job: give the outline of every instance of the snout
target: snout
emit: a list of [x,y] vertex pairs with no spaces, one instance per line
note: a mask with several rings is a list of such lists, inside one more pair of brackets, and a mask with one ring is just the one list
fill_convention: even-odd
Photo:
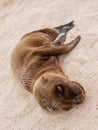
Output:
[[81,95],[76,96],[76,98],[74,100],[74,104],[78,105],[79,104],[83,102],[85,98],[85,96],[81,94]]
[[84,89],[79,83],[72,81],[70,85],[70,90],[71,98],[73,99],[74,103],[75,104],[79,104],[83,102],[85,98],[85,93]]

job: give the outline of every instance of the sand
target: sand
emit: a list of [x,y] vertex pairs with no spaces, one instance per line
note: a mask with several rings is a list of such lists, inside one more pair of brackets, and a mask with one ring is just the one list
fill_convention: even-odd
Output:
[[[1,0],[0,3],[0,130],[98,130],[98,0],[23,0]],[[81,41],[75,49],[71,51],[68,55],[63,55],[59,57],[61,66],[64,71],[69,77],[72,80],[78,81],[84,86],[86,93],[86,98],[84,103],[80,105],[75,107],[69,111],[56,114],[49,113],[43,110],[37,103],[32,95],[22,88],[22,86],[14,78],[10,66],[10,59],[12,51],[15,46],[21,37],[21,36],[30,31],[46,27],[52,27],[67,23],[71,21],[71,20],[75,20],[76,27],[68,33],[67,42],[71,41],[73,39],[78,35],[81,35],[82,37]]]

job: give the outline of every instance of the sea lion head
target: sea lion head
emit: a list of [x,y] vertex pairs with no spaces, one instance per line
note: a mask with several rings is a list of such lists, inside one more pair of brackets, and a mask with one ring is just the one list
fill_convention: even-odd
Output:
[[49,111],[54,112],[66,111],[70,109],[74,106],[79,104],[83,102],[85,98],[85,92],[83,88],[79,83],[72,81],[68,80],[66,77],[61,75],[56,74],[52,75],[54,74],[50,75],[44,75],[39,78],[34,85],[33,92],[34,95],[41,107]]

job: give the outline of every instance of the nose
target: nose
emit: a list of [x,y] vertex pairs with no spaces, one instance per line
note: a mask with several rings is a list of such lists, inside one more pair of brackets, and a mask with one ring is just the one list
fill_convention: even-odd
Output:
[[71,81],[70,86],[70,90],[71,98],[75,99],[74,100],[74,103],[77,104],[79,104],[84,101],[85,96],[85,92],[83,87],[78,83],[73,81]]
[[83,102],[85,97],[85,96],[81,94],[81,95],[76,96],[75,100],[75,104],[79,104]]
[[82,90],[80,86],[76,83],[75,82],[71,82],[70,86],[69,90],[70,88],[71,97],[74,98],[79,95],[82,94]]

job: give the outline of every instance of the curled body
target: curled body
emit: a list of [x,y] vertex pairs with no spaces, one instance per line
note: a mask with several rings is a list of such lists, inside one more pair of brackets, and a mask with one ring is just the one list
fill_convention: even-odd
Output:
[[49,111],[53,112],[57,112],[64,111],[68,110],[74,106],[83,102],[85,98],[85,92],[83,87],[78,83],[74,81],[70,81],[70,80],[67,75],[64,74],[59,64],[58,55],[65,54],[69,52],[71,50],[78,44],[80,40],[80,36],[78,36],[72,41],[68,44],[63,44],[66,39],[67,32],[74,26],[73,22],[70,22],[70,23],[53,28],[47,28],[34,31],[25,35],[21,38],[19,42],[14,49],[12,54],[11,61],[11,65],[14,76],[23,84],[24,88],[32,94],[33,94],[36,99],[41,107]]

